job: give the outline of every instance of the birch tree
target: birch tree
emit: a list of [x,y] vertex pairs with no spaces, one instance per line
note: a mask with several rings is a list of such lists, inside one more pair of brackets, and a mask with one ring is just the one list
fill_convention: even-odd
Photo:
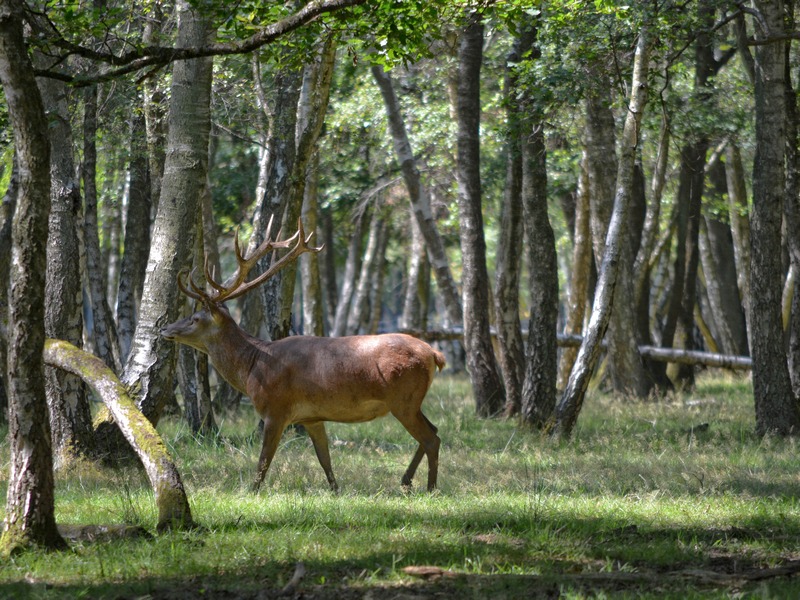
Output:
[[556,408],[556,419],[552,434],[566,439],[570,436],[582,407],[589,381],[601,349],[601,342],[609,322],[620,259],[623,254],[623,245],[628,243],[625,234],[629,212],[636,153],[639,142],[640,125],[647,98],[648,44],[647,29],[643,27],[639,32],[634,60],[630,96],[620,147],[620,155],[618,163],[616,193],[596,289],[591,317],[566,388]]

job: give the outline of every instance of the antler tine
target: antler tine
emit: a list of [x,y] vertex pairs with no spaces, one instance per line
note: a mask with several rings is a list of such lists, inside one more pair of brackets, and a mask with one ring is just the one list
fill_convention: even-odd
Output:
[[209,259],[208,255],[205,255],[204,262],[204,272],[206,280],[211,287],[216,290],[217,294],[222,293],[225,289],[223,285],[217,282],[214,278],[214,276],[209,267]]
[[[179,273],[177,277],[177,283],[181,292],[194,299],[205,303],[208,299],[207,294],[196,286],[193,280],[194,269],[193,268],[189,274],[189,268],[184,268]],[[186,277],[192,289],[191,291],[187,288],[183,280],[184,277]]]
[[311,252],[315,253],[320,251],[322,247],[312,247],[308,245],[313,233],[306,237],[303,228],[302,221],[298,218],[298,231],[288,239],[282,242],[274,242],[272,246],[275,249],[287,248],[297,240],[296,244],[292,248],[288,253],[276,261],[263,273],[251,281],[242,285],[232,292],[227,298],[232,299],[240,296],[252,289],[273,276],[283,268],[302,254],[306,252]]

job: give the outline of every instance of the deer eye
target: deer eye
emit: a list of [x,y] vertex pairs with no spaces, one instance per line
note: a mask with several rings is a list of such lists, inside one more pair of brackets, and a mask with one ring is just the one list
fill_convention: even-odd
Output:
[[194,314],[192,317],[192,323],[196,323],[199,322],[200,318],[199,314]]

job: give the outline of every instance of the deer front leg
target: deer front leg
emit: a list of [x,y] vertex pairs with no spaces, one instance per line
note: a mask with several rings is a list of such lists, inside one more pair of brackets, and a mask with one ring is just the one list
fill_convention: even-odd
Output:
[[303,424],[313,444],[316,455],[324,471],[329,484],[332,491],[338,492],[338,485],[333,474],[330,457],[328,440],[324,424],[325,423],[321,421],[316,423],[305,423]]
[[257,493],[266,475],[278,446],[285,426],[284,424],[276,424],[273,420],[265,419],[264,422],[262,448],[259,460],[257,473],[253,486],[253,492]]

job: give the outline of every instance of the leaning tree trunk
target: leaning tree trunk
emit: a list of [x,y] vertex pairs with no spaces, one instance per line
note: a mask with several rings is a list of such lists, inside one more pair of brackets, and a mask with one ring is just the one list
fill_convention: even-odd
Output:
[[98,358],[64,341],[50,339],[45,342],[43,356],[47,364],[69,372],[81,378],[92,387],[106,405],[126,440],[135,451],[145,470],[154,493],[158,513],[157,530],[162,531],[169,529],[187,529],[195,526],[186,494],[178,470],[163,441],[153,426],[139,411],[114,373]]
[[[619,188],[618,167],[615,150],[615,125],[610,103],[610,82],[604,78],[598,89],[594,90],[587,102],[586,147],[589,178],[593,245],[596,264],[603,262],[606,236],[616,194]],[[632,244],[632,228],[627,225],[616,284],[621,290],[613,304],[608,329],[608,360],[613,388],[618,394],[628,394],[641,398],[646,397],[650,390],[649,379],[645,371],[638,349],[632,274],[633,253]]]
[[463,274],[462,281],[463,290],[464,340],[468,368],[476,404],[476,412],[482,416],[491,416],[501,412],[505,403],[505,392],[498,369],[491,341],[489,317],[489,281],[486,263],[486,250],[481,206],[482,198],[480,171],[480,73],[482,60],[483,26],[478,17],[462,33],[459,54],[457,161],[458,199]]
[[620,258],[623,254],[623,246],[629,243],[625,232],[628,217],[635,160],[639,139],[640,124],[647,98],[648,44],[647,30],[643,28],[639,33],[634,61],[630,100],[621,141],[617,180],[617,190],[610,222],[590,321],[566,388],[556,410],[556,420],[552,433],[562,438],[568,438],[571,434],[581,409],[589,381],[601,349],[601,342],[609,321]]
[[9,425],[10,463],[3,534],[0,538],[0,554],[7,555],[31,546],[50,548],[66,548],[66,543],[57,530],[54,512],[54,482],[42,354],[44,339],[46,253],[50,202],[50,152],[44,108],[23,37],[23,6],[21,2],[2,0],[0,4],[0,77],[14,134],[15,148],[19,165],[19,194],[13,220],[9,304],[7,377],[9,392]]
[[[210,125],[210,102],[212,63],[210,57],[176,62],[173,68],[173,74],[166,159],[159,206],[155,222],[138,323],[122,380],[134,396],[141,411],[153,424],[157,423],[167,399],[174,392],[175,344],[164,339],[159,334],[160,328],[178,318],[181,300],[176,282],[179,271],[190,264],[195,228],[187,225],[194,223],[199,207],[197,202],[206,174]],[[178,2],[179,17],[178,47],[202,46],[212,32],[185,1]]]
[[[773,42],[756,47],[755,107],[756,111],[756,146],[753,170],[753,202],[751,220],[751,326],[756,428],[758,434],[796,435],[800,430],[800,408],[792,389],[787,363],[780,309],[782,288],[781,244],[782,205],[784,190],[784,157],[785,121],[784,42]],[[759,32],[758,37],[783,30],[783,3],[760,0],[756,4],[769,31],[765,34]]]
[[[78,220],[80,216],[80,189],[72,153],[73,145],[66,85],[61,82],[43,79],[39,83],[46,112],[50,117],[49,133],[51,150],[51,204],[47,256],[45,334],[81,346],[83,342],[82,288],[79,255]],[[77,458],[91,456],[94,446],[90,405],[83,382],[73,375],[46,367],[45,371],[55,468],[67,466]]]
[[388,122],[393,140],[396,156],[402,172],[412,210],[426,243],[429,258],[436,282],[439,288],[445,308],[447,321],[450,326],[458,326],[462,321],[462,309],[457,288],[451,273],[443,241],[438,231],[431,207],[430,197],[422,182],[418,166],[414,156],[393,83],[389,74],[378,64],[372,67],[373,76],[381,92],[386,109]]

